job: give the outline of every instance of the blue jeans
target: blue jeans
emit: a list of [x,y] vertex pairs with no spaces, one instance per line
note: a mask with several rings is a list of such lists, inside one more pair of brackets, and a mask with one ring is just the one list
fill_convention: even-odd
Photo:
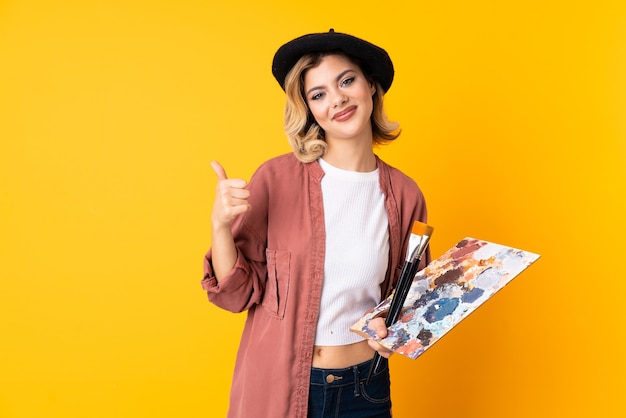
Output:
[[390,382],[388,365],[388,361],[384,358],[376,374],[372,376],[369,385],[366,380],[372,361],[369,361],[343,369],[326,369],[312,368],[309,396],[308,418],[391,418]]

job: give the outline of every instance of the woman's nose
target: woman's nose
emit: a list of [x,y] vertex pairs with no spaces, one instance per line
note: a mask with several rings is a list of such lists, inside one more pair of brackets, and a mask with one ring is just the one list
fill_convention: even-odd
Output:
[[333,98],[334,107],[340,106],[340,105],[344,104],[347,100],[347,98],[345,94],[344,95],[341,91],[337,91],[339,92],[336,92]]

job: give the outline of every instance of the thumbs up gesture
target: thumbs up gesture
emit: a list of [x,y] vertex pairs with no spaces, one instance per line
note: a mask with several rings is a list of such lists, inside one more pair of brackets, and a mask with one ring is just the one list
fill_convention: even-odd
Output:
[[211,165],[218,178],[216,190],[216,194],[212,216],[212,220],[214,228],[227,227],[229,228],[235,218],[239,215],[248,211],[251,207],[248,201],[250,194],[247,188],[247,182],[242,179],[229,179],[223,167],[217,161],[212,161]]

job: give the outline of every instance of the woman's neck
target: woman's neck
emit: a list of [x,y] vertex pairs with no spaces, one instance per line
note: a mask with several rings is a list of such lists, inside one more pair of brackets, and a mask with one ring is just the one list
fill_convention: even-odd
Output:
[[364,172],[369,172],[374,171],[377,167],[377,161],[373,151],[371,143],[362,142],[356,143],[350,140],[338,140],[328,142],[328,146],[324,155],[323,159],[334,167],[349,171]]

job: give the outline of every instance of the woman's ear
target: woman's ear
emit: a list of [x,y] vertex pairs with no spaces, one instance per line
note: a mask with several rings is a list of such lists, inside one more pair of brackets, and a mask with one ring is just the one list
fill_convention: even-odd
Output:
[[370,79],[368,79],[368,82],[370,86],[371,95],[373,96],[376,92],[376,85],[374,81]]

